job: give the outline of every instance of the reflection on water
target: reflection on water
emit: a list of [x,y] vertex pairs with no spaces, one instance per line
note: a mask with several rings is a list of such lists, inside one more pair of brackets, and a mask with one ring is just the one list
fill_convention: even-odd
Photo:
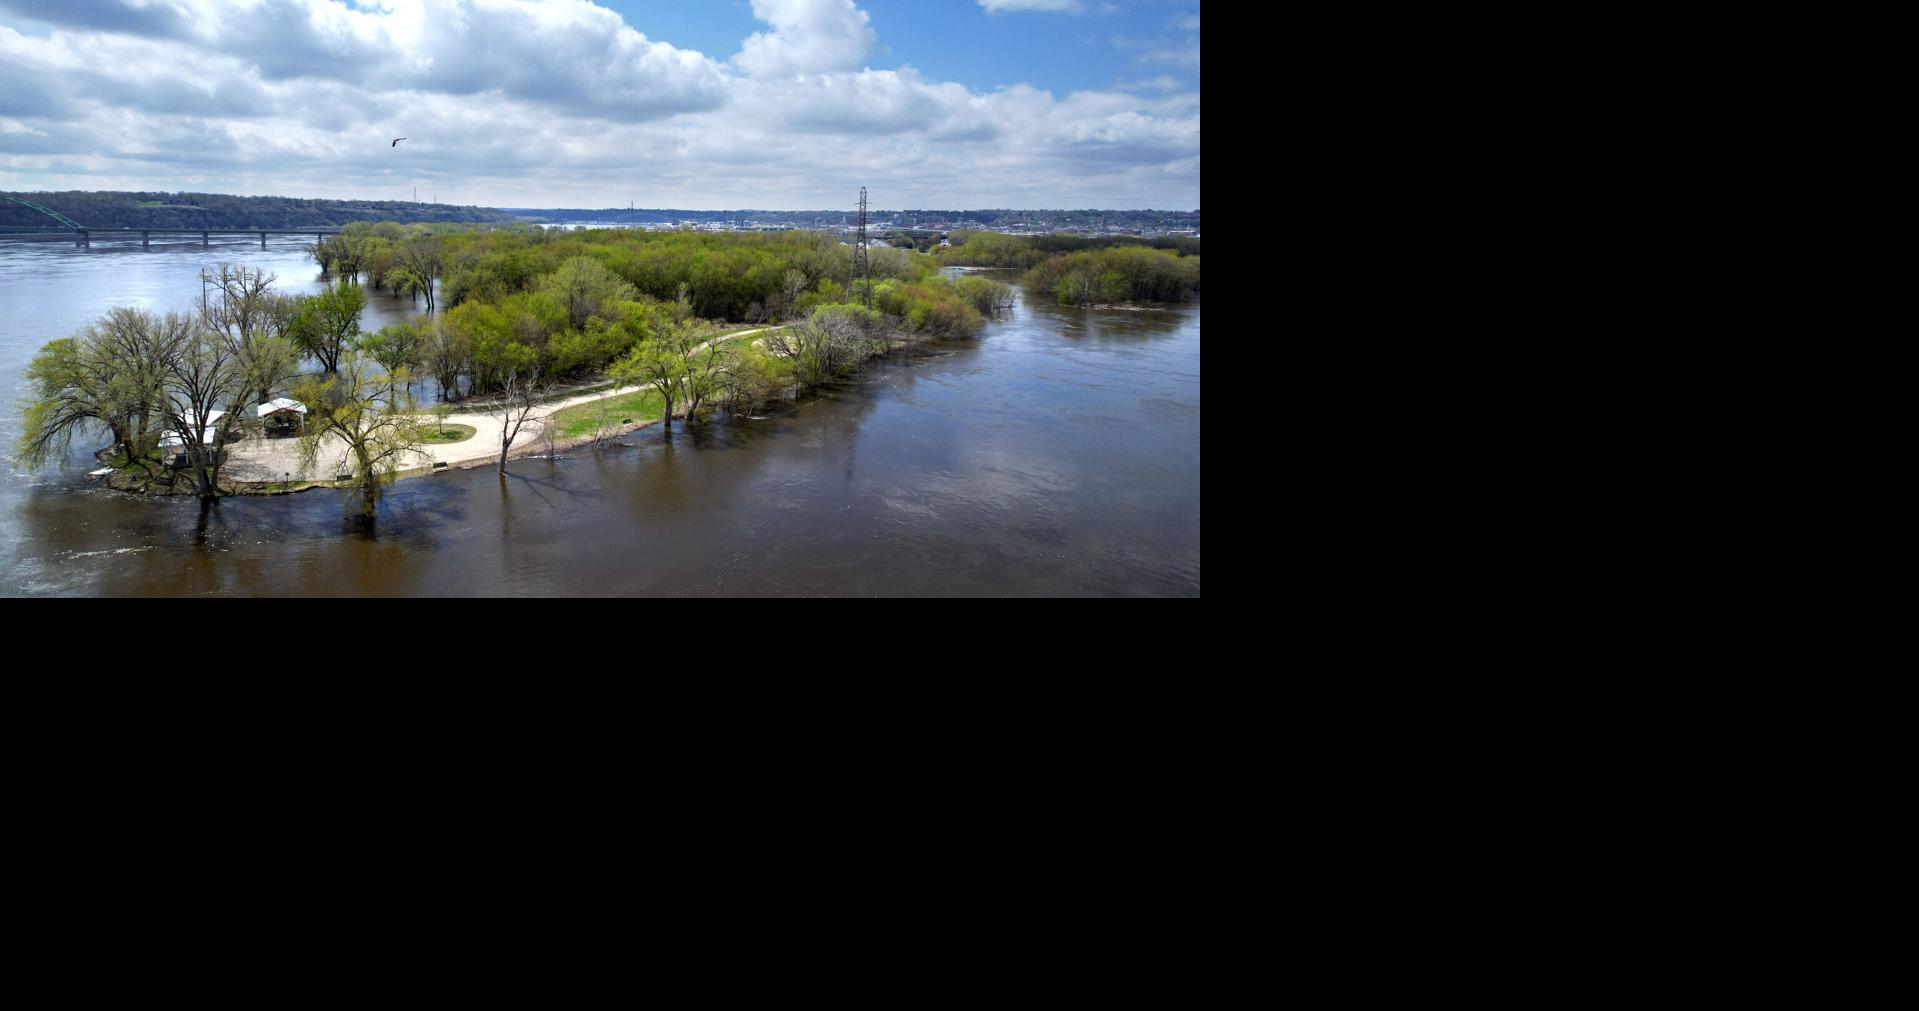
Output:
[[[231,595],[1197,595],[1199,591],[1199,311],[1078,310],[1025,302],[973,340],[940,342],[875,363],[862,377],[762,419],[638,430],[614,445],[573,449],[558,460],[515,460],[506,479],[486,468],[402,481],[386,495],[373,536],[354,533],[344,520],[354,507],[333,492],[223,499],[201,522],[196,500],[129,497],[87,485],[84,451],[69,469],[5,482],[4,592],[16,594]],[[318,287],[296,248],[262,255],[253,247],[174,254],[0,248],[0,294],[9,310],[0,330],[0,375],[12,389],[36,347],[120,303],[172,309],[197,296],[197,266],[224,256],[276,270],[289,291]],[[394,319],[411,316],[409,304],[376,296]]]

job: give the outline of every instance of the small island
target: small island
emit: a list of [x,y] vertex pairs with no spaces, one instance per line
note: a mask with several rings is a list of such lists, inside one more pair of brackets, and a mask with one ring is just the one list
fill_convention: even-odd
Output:
[[[193,494],[205,499],[329,487],[357,488],[361,517],[371,522],[382,487],[399,478],[491,463],[503,472],[515,456],[601,440],[651,424],[699,424],[717,412],[750,413],[849,375],[874,356],[936,338],[969,336],[1012,303],[1008,285],[979,277],[947,277],[935,255],[879,246],[863,253],[825,233],[723,234],[605,230],[565,232],[490,224],[459,227],[354,223],[308,247],[327,284],[316,295],[287,295],[271,272],[226,263],[202,273],[206,299],[191,311],[112,310],[74,336],[52,340],[33,358],[19,458],[33,466],[57,457],[78,433],[100,430],[109,441],[97,454],[110,487],[149,494]],[[360,325],[369,289],[415,300],[422,310],[412,321],[365,332]]]

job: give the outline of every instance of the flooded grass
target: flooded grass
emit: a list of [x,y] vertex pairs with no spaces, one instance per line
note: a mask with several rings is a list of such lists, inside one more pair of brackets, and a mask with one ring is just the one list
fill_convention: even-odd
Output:
[[558,438],[573,438],[593,434],[604,416],[612,427],[626,420],[641,421],[660,418],[665,406],[657,391],[649,389],[564,409],[551,416]]

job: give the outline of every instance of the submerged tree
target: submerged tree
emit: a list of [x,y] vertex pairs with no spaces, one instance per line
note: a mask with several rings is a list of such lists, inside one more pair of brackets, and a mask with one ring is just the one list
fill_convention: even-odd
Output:
[[392,285],[397,293],[424,296],[427,312],[432,313],[436,300],[434,282],[442,272],[442,257],[439,243],[430,239],[414,239],[404,244],[397,252]]
[[470,336],[464,331],[447,326],[443,317],[436,317],[421,326],[420,360],[423,367],[432,372],[438,383],[442,400],[456,399],[460,395],[459,378],[470,366],[472,343]]
[[663,399],[662,421],[666,431],[670,432],[674,406],[681,396],[681,380],[685,370],[685,354],[670,340],[662,335],[642,340],[625,358],[614,365],[611,371],[616,390],[623,385],[651,386]]
[[23,429],[16,447],[21,462],[32,468],[65,453],[75,433],[96,425],[111,435],[108,448],[123,447],[126,465],[142,464],[155,445],[164,426],[162,381],[169,342],[176,339],[186,323],[131,308],[116,308],[76,336],[49,341],[32,359],[25,374],[30,392],[24,406]]
[[[426,456],[419,447],[422,437],[412,395],[405,390],[406,371],[386,372],[370,357],[352,349],[344,354],[334,375],[311,378],[295,387],[294,396],[308,407],[309,428],[300,443],[303,468],[310,471],[317,463],[330,467],[342,463],[348,466],[350,486],[361,490],[361,521],[371,525],[382,489],[396,479],[403,463]],[[336,459],[329,454],[337,446],[343,454]]]
[[166,353],[162,378],[166,418],[186,452],[199,496],[205,501],[219,498],[218,478],[222,459],[219,443],[228,418],[215,423],[217,413],[232,413],[242,408],[252,380],[237,347],[222,334],[188,317],[170,315],[164,319]]
[[301,350],[319,360],[325,372],[332,373],[338,371],[340,361],[358,339],[360,317],[366,305],[365,289],[355,283],[343,281],[303,300],[291,328],[293,337]]
[[682,404],[689,423],[695,422],[702,407],[725,390],[739,357],[729,341],[713,334],[711,328],[694,319],[686,317],[657,327],[652,335],[641,340],[626,357],[615,364],[611,372],[616,384],[650,386],[663,397],[663,427],[670,433],[675,404]]
[[549,427],[549,419],[532,417],[538,405],[539,385],[537,377],[514,369],[505,377],[503,398],[488,412],[500,422],[500,452],[498,468],[500,475],[505,477],[507,457],[513,443],[529,423],[542,432]]
[[277,276],[257,268],[220,263],[215,270],[201,270],[203,288],[200,315],[203,326],[221,335],[235,352],[257,402],[263,403],[274,396],[282,383],[298,373],[301,353],[293,339],[286,335],[288,301],[270,290]]
[[880,312],[857,305],[821,305],[804,321],[767,335],[764,339],[767,351],[789,363],[793,379],[799,388],[805,389],[848,374],[858,368],[862,360],[884,340],[885,320]]
[[404,370],[410,376],[421,358],[421,333],[419,328],[411,324],[400,323],[387,325],[374,333],[360,335],[358,349],[370,355],[392,375]]

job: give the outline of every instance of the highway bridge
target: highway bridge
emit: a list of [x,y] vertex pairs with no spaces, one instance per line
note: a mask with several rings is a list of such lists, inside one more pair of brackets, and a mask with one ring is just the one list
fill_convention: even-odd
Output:
[[258,235],[264,250],[269,235],[311,235],[317,237],[340,233],[339,227],[273,228],[246,227],[235,228],[90,228],[46,207],[13,196],[0,196],[3,200],[28,207],[51,220],[49,224],[29,226],[0,226],[0,240],[11,239],[19,240],[72,239],[77,247],[89,248],[94,239],[139,237],[143,248],[150,248],[152,236],[199,235],[204,246],[210,245],[210,237],[214,235]]

